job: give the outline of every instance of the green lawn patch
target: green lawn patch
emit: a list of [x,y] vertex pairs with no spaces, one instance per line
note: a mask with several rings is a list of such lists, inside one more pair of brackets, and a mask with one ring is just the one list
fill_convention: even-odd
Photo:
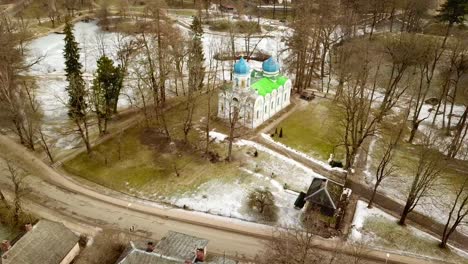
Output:
[[281,127],[283,130],[283,138],[276,137],[273,139],[290,147],[322,160],[327,160],[330,154],[334,152],[337,159],[341,159],[344,157],[342,149],[337,147],[339,140],[339,128],[340,130],[338,110],[336,105],[333,101],[329,100],[316,99],[304,107],[293,113],[278,125],[278,134]]
[[[222,181],[230,181],[245,173],[239,169],[241,160],[231,163],[219,162],[214,164],[202,156],[202,148],[205,144],[202,132],[193,129],[189,137],[191,144],[185,145],[182,141],[183,136],[182,129],[185,113],[185,103],[181,103],[166,113],[166,117],[173,142],[169,142],[162,136],[159,127],[146,128],[143,123],[127,130],[120,136],[116,136],[94,148],[91,157],[84,153],[71,160],[64,163],[63,168],[70,173],[107,187],[132,194],[140,194],[158,196],[166,196],[196,188],[202,184],[215,178]],[[201,96],[198,101],[199,106],[197,107],[193,118],[195,127],[202,125],[207,105],[207,96]],[[224,157],[225,148],[213,143],[211,147]],[[212,99],[212,105],[216,104],[216,100]]]
[[362,230],[364,233],[374,238],[373,243],[380,247],[389,248],[409,252],[414,254],[435,257],[439,259],[444,259],[458,263],[464,263],[464,259],[458,255],[448,250],[438,248],[438,240],[422,233],[418,234],[416,230],[406,226],[400,226],[395,222],[382,216],[371,216],[365,220]]

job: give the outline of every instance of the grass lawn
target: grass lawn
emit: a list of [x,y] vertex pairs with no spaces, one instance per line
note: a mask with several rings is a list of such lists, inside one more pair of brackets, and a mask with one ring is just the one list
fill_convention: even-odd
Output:
[[[223,162],[213,163],[202,157],[200,149],[205,145],[201,132],[194,129],[189,137],[192,145],[185,145],[181,140],[183,136],[182,129],[185,112],[184,110],[185,104],[182,103],[169,111],[166,116],[173,142],[167,142],[156,128],[147,128],[142,124],[127,130],[123,134],[101,144],[94,149],[94,153],[90,156],[84,153],[69,161],[64,164],[64,169],[71,173],[110,188],[133,194],[150,194],[154,196],[165,196],[180,192],[184,192],[197,187],[213,178],[217,178],[223,181],[231,181],[245,174],[239,168],[239,162],[227,163]],[[201,97],[193,119],[196,127],[200,122],[206,109],[207,102],[206,97]],[[216,150],[221,156],[225,155],[225,148],[212,143],[212,149]],[[216,104],[215,97],[211,104]]]
[[337,108],[331,100],[323,99],[315,99],[291,115],[278,125],[278,132],[281,127],[283,130],[283,138],[275,137],[274,139],[290,147],[322,160],[328,160],[330,153],[335,152],[335,156],[341,160],[344,156],[341,148],[334,149],[339,141],[339,120]]
[[393,221],[382,216],[371,216],[365,220],[362,231],[367,237],[372,239],[372,244],[381,247],[394,249],[400,251],[406,251],[414,254],[435,257],[441,259],[452,261],[456,263],[466,263],[466,259],[449,250],[440,249],[438,246],[438,240],[430,236],[412,228],[399,226]]

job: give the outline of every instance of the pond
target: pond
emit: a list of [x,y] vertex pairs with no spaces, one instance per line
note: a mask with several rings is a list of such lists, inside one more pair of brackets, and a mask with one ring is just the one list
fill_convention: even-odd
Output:
[[[68,98],[66,90],[67,83],[65,75],[65,60],[63,55],[64,43],[64,34],[54,33],[35,39],[28,44],[28,61],[40,60],[30,68],[28,75],[36,77],[38,88],[36,95],[44,115],[44,127],[45,133],[54,138],[59,138],[55,146],[59,148],[67,149],[72,148],[81,141],[75,134],[66,133],[71,125],[67,112],[68,112],[66,105]],[[104,32],[98,25],[96,21],[89,22],[79,22],[74,25],[74,34],[80,48],[80,60],[83,66],[83,73],[85,79],[89,85],[96,67],[96,62],[103,53],[116,61],[117,45],[118,38],[122,36],[117,33]],[[127,97],[122,96],[119,101],[119,109],[126,108],[129,104]],[[121,93],[126,94],[126,86]]]
[[[68,110],[66,106],[68,99],[66,90],[67,84],[65,73],[65,60],[63,55],[64,43],[64,34],[51,33],[31,41],[28,46],[28,61],[33,62],[39,58],[39,62],[35,63],[27,74],[36,78],[38,87],[36,95],[44,115],[44,131],[52,138],[58,138],[58,142],[54,144],[56,148],[69,149],[80,143],[80,138],[74,133],[69,133],[73,126],[68,116]],[[82,22],[74,24],[74,34],[80,48],[80,60],[83,66],[84,79],[90,84],[96,69],[96,62],[103,53],[116,61],[117,45],[119,38],[123,38],[122,34],[114,32],[109,32],[102,30],[96,21]],[[250,41],[251,49],[255,46],[258,52],[278,56],[281,64],[284,58],[285,45],[280,36],[279,31],[269,33],[269,36],[253,37]],[[207,69],[216,52],[225,51],[230,45],[230,34],[220,34],[207,30],[203,37],[203,42],[205,57],[205,62]],[[133,95],[131,87],[133,82],[132,68],[130,64],[128,77],[125,81],[121,96],[119,100],[119,109],[124,109],[130,106],[130,101]],[[225,61],[218,67],[218,77],[222,80],[230,80],[232,61]],[[245,48],[245,38],[237,35],[234,39],[237,51],[242,52]],[[261,62],[250,61],[252,68],[261,69]],[[188,37],[189,33],[188,28],[178,25],[182,33]],[[135,38],[134,36],[126,36],[125,42]],[[171,87],[172,80],[168,80],[167,87]],[[137,59],[141,56],[136,55]]]

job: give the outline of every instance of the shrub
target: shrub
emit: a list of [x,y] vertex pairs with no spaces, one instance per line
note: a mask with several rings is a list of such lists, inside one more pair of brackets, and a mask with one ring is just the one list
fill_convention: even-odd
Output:
[[255,173],[260,173],[262,170],[262,168],[257,165],[256,166],[254,170]]
[[248,199],[248,206],[257,213],[261,216],[267,221],[275,221],[277,216],[277,208],[275,204],[274,196],[268,188],[257,188],[250,192]]

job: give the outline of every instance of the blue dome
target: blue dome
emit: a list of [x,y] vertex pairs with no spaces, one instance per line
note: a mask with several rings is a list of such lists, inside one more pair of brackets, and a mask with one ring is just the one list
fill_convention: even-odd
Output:
[[245,61],[243,57],[241,57],[238,62],[237,61],[234,65],[234,73],[237,74],[242,75],[246,75],[250,73],[250,68],[249,64]]
[[280,67],[277,61],[271,57],[270,58],[263,62],[262,67],[263,71],[267,73],[275,73],[279,72],[280,68]]

